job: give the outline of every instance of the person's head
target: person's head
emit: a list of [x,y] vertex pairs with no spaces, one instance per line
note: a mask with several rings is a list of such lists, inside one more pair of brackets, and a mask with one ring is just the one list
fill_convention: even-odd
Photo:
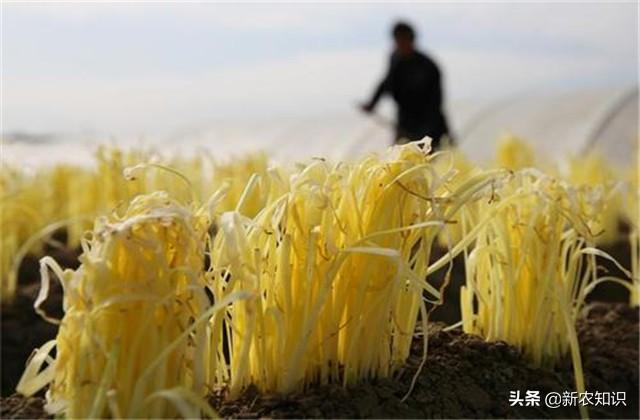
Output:
[[415,49],[414,45],[415,37],[415,32],[411,26],[405,22],[400,21],[396,23],[393,28],[392,33],[393,38],[395,43],[395,49],[398,54],[402,56],[406,56],[412,54]]

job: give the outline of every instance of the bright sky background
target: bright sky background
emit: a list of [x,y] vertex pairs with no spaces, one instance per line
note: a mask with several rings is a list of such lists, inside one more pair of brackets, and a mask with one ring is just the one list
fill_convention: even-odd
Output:
[[567,89],[580,89],[605,86],[634,86],[638,77],[638,5],[634,2],[610,4],[548,3],[514,4],[501,3],[473,4],[468,3],[394,4],[242,4],[2,4],[2,105],[3,131],[51,132],[88,130],[102,132],[147,134],[166,133],[216,121],[313,118],[353,112],[354,103],[366,99],[385,69],[390,49],[389,28],[396,19],[403,18],[414,24],[419,33],[419,45],[434,56],[444,69],[448,102],[489,101],[517,94],[536,94]]

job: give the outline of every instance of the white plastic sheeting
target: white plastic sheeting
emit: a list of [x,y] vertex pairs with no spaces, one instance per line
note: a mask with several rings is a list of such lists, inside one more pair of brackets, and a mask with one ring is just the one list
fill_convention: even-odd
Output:
[[496,141],[503,135],[509,133],[522,137],[530,143],[536,151],[549,158],[560,159],[581,154],[593,149],[597,150],[613,162],[624,164],[635,163],[638,139],[638,94],[637,87],[627,89],[595,90],[563,93],[561,94],[519,97],[503,101],[478,110],[476,116],[470,118],[460,134],[460,146],[470,155],[479,160],[486,160],[494,155]]
[[[223,160],[252,151],[263,150],[276,160],[286,162],[316,157],[343,159],[385,149],[393,140],[392,119],[381,116],[366,117],[353,107],[340,115],[301,119],[284,119],[257,121],[213,121],[200,126],[190,127],[163,137],[147,138],[143,136],[113,139],[103,134],[89,133],[68,133],[34,136],[4,136],[1,160],[31,166],[62,161],[86,162],[98,144],[111,143],[123,146],[149,146],[162,153],[188,155],[205,150],[217,159]],[[472,159],[482,161],[494,157],[497,140],[507,132],[525,138],[542,156],[558,160],[594,149],[598,150],[615,163],[627,165],[637,162],[638,124],[638,97],[637,86],[624,89],[609,89],[587,90],[541,95],[526,95],[482,104],[468,101],[450,103],[449,108],[450,123],[460,146]]]

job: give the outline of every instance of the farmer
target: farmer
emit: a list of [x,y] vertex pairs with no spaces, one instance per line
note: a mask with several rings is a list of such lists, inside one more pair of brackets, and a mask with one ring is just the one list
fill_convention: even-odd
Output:
[[432,147],[437,148],[442,138],[449,135],[447,122],[442,109],[443,98],[440,71],[435,62],[415,47],[415,32],[411,26],[403,22],[399,22],[394,25],[392,32],[395,47],[390,59],[390,64],[387,74],[380,83],[370,101],[360,106],[365,113],[373,113],[375,106],[383,94],[390,93],[397,105],[397,122],[395,128],[395,143],[400,144],[410,141],[419,141],[425,136],[433,138]]

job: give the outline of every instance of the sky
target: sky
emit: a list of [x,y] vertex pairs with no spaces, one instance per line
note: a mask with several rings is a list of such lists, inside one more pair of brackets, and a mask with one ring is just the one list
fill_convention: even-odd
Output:
[[610,3],[409,3],[405,4],[319,3],[310,4],[130,3],[99,3],[88,4],[68,3],[2,4],[2,132],[28,132],[39,133],[84,131],[149,135],[172,132],[222,121],[244,122],[271,119],[322,118],[354,112],[355,104],[367,99],[386,67],[391,46],[389,32],[391,24],[400,18],[416,26],[420,48],[435,57],[445,76],[445,90],[449,104],[477,101],[493,101],[511,96],[600,87],[621,87],[638,85],[638,7],[636,2]]

